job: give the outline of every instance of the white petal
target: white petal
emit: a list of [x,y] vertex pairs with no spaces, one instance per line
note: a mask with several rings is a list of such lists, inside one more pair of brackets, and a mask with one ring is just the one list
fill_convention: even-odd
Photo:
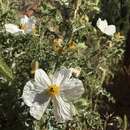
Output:
[[19,29],[20,28],[16,25],[12,24],[5,24],[5,28],[7,32],[14,34],[14,33],[23,32],[23,30]]
[[60,68],[60,70],[56,71],[54,75],[52,80],[53,84],[61,85],[66,79],[70,78],[72,74],[71,70],[65,68],[65,67],[61,67],[63,68]]
[[108,25],[107,21],[105,20],[101,20],[100,17],[97,21],[97,27],[104,33],[110,36],[111,36],[116,32],[116,28],[115,25]]
[[35,98],[37,94],[39,94],[43,92],[43,90],[44,92],[46,88],[45,88],[42,86],[38,84],[37,84],[33,81],[28,81],[25,86],[23,90],[23,92],[22,97],[26,105],[31,106],[32,105]]
[[50,101],[50,97],[46,102],[43,103],[45,104],[40,104],[37,102],[34,103],[33,106],[30,107],[30,115],[35,118],[35,119],[40,120],[44,113],[47,108],[48,105]]
[[97,26],[103,33],[105,29],[108,25],[107,21],[105,20],[101,20],[100,17],[97,21]]
[[111,36],[116,32],[116,28],[115,25],[109,25],[106,29],[105,27],[104,33],[110,36]]
[[29,21],[29,16],[28,18],[25,14],[20,20],[20,23],[23,24],[27,24]]
[[71,78],[71,79],[65,81],[61,87],[61,96],[62,96],[67,99],[70,100],[75,100],[81,96],[84,92],[84,89],[83,84],[81,80],[75,78]]
[[59,96],[55,96],[55,98],[54,96],[52,100],[54,107],[54,115],[57,121],[60,122],[66,122],[64,121],[72,120],[74,113],[73,108],[74,108],[72,104],[62,101],[64,100]]
[[41,69],[37,69],[35,72],[35,77],[34,77],[36,82],[44,86],[49,87],[47,86],[51,85],[51,82],[47,74],[46,73],[46,72]]

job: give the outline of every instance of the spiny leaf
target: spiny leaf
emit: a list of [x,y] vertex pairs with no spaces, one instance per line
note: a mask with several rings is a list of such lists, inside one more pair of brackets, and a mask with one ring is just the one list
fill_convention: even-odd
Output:
[[0,57],[0,75],[4,76],[7,80],[9,80],[13,79],[13,75],[12,71],[5,62],[1,56]]

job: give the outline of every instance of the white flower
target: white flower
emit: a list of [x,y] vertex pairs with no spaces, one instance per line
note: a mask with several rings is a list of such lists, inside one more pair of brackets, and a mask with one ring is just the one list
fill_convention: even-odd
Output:
[[67,101],[71,101],[78,98],[83,94],[84,90],[83,84],[81,80],[75,78],[71,78],[72,74],[70,70],[65,68],[61,68],[61,69],[55,72],[51,80],[42,69],[37,69],[35,73],[34,80],[30,81],[27,82],[24,88],[22,97],[26,105],[28,105],[30,108],[30,113],[35,119],[40,120],[50,101],[52,101],[54,109],[54,115],[57,121],[60,122],[66,121],[68,120],[72,120],[72,118],[74,114],[74,109],[73,111],[74,106],[69,102]]
[[105,20],[101,20],[101,19],[100,17],[97,21],[97,26],[101,31],[107,35],[112,36],[116,31],[116,26],[114,25],[108,25],[108,22]]
[[5,24],[5,27],[6,31],[13,34],[21,32],[25,34],[26,33],[34,32],[35,30],[35,21],[25,15],[20,19],[20,27],[14,24],[10,24],[9,22],[9,24]]
[[35,32],[35,25],[36,21],[34,19],[30,18],[25,15],[20,19],[21,30],[22,29],[23,29],[25,33]]

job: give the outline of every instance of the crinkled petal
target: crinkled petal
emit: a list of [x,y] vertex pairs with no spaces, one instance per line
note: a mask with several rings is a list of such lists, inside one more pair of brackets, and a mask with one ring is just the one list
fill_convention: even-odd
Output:
[[39,94],[46,90],[46,88],[45,88],[39,84],[37,84],[33,81],[28,81],[25,86],[23,90],[23,92],[22,97],[26,105],[31,106],[32,105],[35,98],[37,94]]
[[97,21],[97,26],[103,33],[105,29],[108,25],[107,21],[105,20],[101,20],[100,17]]
[[59,68],[61,69],[55,72],[52,80],[53,84],[61,85],[65,80],[70,78],[72,74],[71,70],[68,69],[64,67],[61,67],[63,68]]
[[50,84],[51,86],[51,81],[45,71],[41,69],[37,69],[35,72],[35,77],[34,78],[36,82],[44,86],[46,86],[46,89]]
[[74,108],[72,104],[62,101],[64,100],[59,96],[55,96],[54,98],[53,96],[52,103],[53,101],[54,111],[54,115],[55,117],[58,122],[64,122],[70,120],[72,120],[74,113],[73,108]]
[[29,21],[29,16],[28,18],[25,14],[22,18],[21,16],[20,23],[23,24],[27,24]]
[[7,32],[14,34],[14,33],[23,32],[23,30],[19,29],[20,28],[16,25],[12,24],[5,24],[5,28]]
[[43,104],[39,104],[39,102],[34,102],[34,103],[30,108],[30,115],[35,118],[35,119],[40,120],[44,113],[47,108],[48,105],[50,101],[50,98],[47,99],[49,100],[46,100]]
[[61,96],[65,99],[71,100],[75,100],[81,96],[84,92],[84,89],[83,84],[81,80],[74,78],[70,78],[72,79],[67,80],[62,84],[61,89]]
[[116,31],[116,26],[114,25],[109,25],[106,29],[105,27],[104,33],[110,36],[112,36]]

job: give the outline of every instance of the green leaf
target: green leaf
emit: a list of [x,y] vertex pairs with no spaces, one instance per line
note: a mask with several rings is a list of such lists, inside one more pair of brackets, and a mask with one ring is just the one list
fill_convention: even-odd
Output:
[[4,77],[8,80],[9,80],[13,79],[13,75],[12,71],[5,62],[1,56],[0,57],[0,75]]

